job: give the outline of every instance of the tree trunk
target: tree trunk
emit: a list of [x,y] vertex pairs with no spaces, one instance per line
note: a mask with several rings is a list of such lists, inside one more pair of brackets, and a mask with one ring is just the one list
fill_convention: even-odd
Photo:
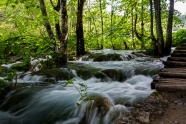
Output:
[[134,10],[132,6],[131,18],[132,16],[131,20],[132,24],[131,22],[132,30],[132,40],[133,48],[135,48],[136,47],[134,41],[134,20],[133,22],[134,18],[133,15],[134,17]]
[[45,18],[43,18],[44,22],[44,25],[48,34],[49,38],[51,39],[54,46],[54,50],[57,51],[57,46],[55,37],[50,24],[47,18],[48,18],[48,17],[45,4],[44,1],[45,0],[39,0],[40,5],[40,9],[43,17]]
[[[89,17],[88,24],[89,28],[87,29],[89,29],[89,33],[90,33],[91,31],[92,33],[92,19],[93,18]],[[88,0],[87,5],[88,11],[91,16],[91,0]],[[89,34],[89,42],[90,40],[91,42],[91,38],[93,36]]]
[[[94,25],[97,38],[96,37],[97,41],[97,49],[100,49],[99,44],[99,39],[98,41],[99,37],[97,36],[99,36],[97,28],[94,17],[93,18],[93,23]],[[103,46],[101,44],[101,49],[103,49]]]
[[[55,22],[55,29],[58,40],[60,41],[60,40],[62,36],[60,35],[62,35],[61,32],[60,25],[58,17],[56,21],[56,18],[54,18]],[[52,5],[54,10],[59,13],[60,7],[60,0],[58,0],[57,5],[55,6],[52,1],[53,0],[50,0],[51,5]]]
[[137,23],[138,15],[136,13],[134,23],[134,28],[133,29],[136,36],[138,40],[140,40],[142,43],[143,41],[141,34],[140,35],[137,31]]
[[102,0],[99,0],[100,4],[100,8],[101,20],[101,28],[102,34],[101,32],[102,36],[101,47],[102,50],[104,46],[104,44],[103,46],[104,42],[103,33],[104,32],[103,27],[103,18],[102,5]]
[[111,28],[110,35],[110,40],[112,47],[113,50],[114,48],[113,41],[112,41],[113,27],[113,12],[114,14],[113,5],[113,0],[111,0],[111,21],[110,19],[111,23],[111,26],[110,24]]
[[153,43],[154,55],[157,55],[158,54],[157,43],[156,39],[154,35],[154,33],[153,26],[154,28],[153,21],[153,5],[152,0],[150,0],[150,32],[152,43]]
[[142,3],[141,8],[141,48],[143,49],[145,47],[144,34],[144,5],[143,0],[140,2]]
[[144,23],[145,25],[144,20],[144,5],[143,0],[142,0],[141,4],[142,2],[141,9],[141,35],[143,38],[144,34]]
[[67,0],[61,0],[60,4],[61,8],[60,15],[61,13],[61,18],[62,24],[61,22],[62,26],[61,27],[62,31],[62,35],[60,40],[60,44],[59,55],[60,53],[58,60],[59,60],[57,66],[60,67],[67,64],[67,59],[68,61],[67,57],[68,53],[67,45],[68,41],[68,18],[66,6]]
[[163,33],[162,29],[161,16],[161,1],[159,0],[154,0],[155,13],[156,25],[157,40],[158,46],[158,55],[160,56],[164,56],[164,44]]
[[77,51],[76,52],[77,56],[85,55],[85,50],[84,41],[83,26],[82,13],[83,15],[83,8],[85,1],[86,0],[78,0],[78,7],[77,18],[76,31],[77,39],[77,43],[76,45],[77,49],[76,47]]
[[170,5],[169,10],[168,21],[167,25],[166,40],[165,51],[165,55],[169,55],[171,53],[172,39],[172,28],[173,22],[174,8],[174,0],[170,0]]

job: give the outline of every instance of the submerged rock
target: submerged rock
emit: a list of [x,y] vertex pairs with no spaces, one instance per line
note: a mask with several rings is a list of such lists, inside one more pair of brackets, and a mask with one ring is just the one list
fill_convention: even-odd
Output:
[[105,82],[111,80],[111,78],[109,78],[105,73],[98,71],[100,72],[97,72],[93,75],[97,78],[102,80],[101,81]]
[[107,69],[100,71],[105,74],[110,78],[113,80],[120,81],[125,81],[127,78],[126,74],[123,70],[111,69]]
[[47,78],[42,82],[51,83],[56,83],[56,82],[55,78]]
[[[92,95],[94,96],[90,96],[91,101],[89,101],[86,107],[86,110],[84,116],[81,121],[80,124],[88,124],[92,122],[95,123],[99,123],[99,124],[103,123],[104,119],[104,118],[111,108],[112,106],[113,108],[113,104],[112,102],[109,98],[99,95]],[[83,104],[81,104],[80,109],[83,107]]]

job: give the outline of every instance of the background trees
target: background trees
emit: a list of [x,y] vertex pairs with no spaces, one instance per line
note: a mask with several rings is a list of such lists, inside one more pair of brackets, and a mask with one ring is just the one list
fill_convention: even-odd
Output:
[[[67,58],[67,48],[70,54],[83,55],[90,49],[114,48],[115,49],[154,49],[154,54],[165,55],[170,54],[170,48],[171,44],[175,45],[179,43],[176,39],[180,39],[180,33],[175,33],[173,36],[173,42],[171,39],[172,30],[171,28],[173,24],[173,30],[183,28],[185,28],[185,21],[184,16],[177,11],[173,11],[174,4],[174,0],[170,0],[170,4],[164,0],[159,1],[145,0],[140,1],[134,0],[116,0],[118,1],[110,0],[80,0],[76,1],[72,0],[67,1],[59,0],[31,0],[33,1],[25,0],[1,0],[0,13],[0,43],[1,47],[0,52],[1,58],[5,58],[11,55],[16,55],[26,60],[31,56],[39,57],[47,54],[51,54],[55,51],[59,52],[62,56],[61,59]],[[63,63],[67,63],[66,59]],[[179,34],[179,36],[175,35]]]

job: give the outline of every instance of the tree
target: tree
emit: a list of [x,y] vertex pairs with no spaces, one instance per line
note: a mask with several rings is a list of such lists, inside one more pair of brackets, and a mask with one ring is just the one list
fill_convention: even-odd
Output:
[[166,38],[165,53],[165,55],[169,55],[171,53],[172,39],[172,30],[173,22],[174,8],[174,0],[170,0],[169,14],[168,17],[167,27]]
[[83,8],[85,1],[86,0],[78,0],[78,8],[77,17],[76,32],[77,41],[76,46],[76,55],[78,56],[85,55],[85,48],[84,41],[83,26],[83,19],[82,21],[83,15]]
[[161,1],[159,0],[154,0],[155,15],[156,29],[157,38],[158,54],[160,56],[164,56],[164,45],[163,32],[162,28],[161,13]]
[[63,64],[67,64],[68,57],[67,59],[68,53],[67,45],[68,41],[68,18],[66,6],[67,0],[61,0],[60,5],[61,11],[60,11],[62,24],[61,29],[62,29],[62,33],[60,41],[60,51],[59,49],[60,57],[60,62],[59,66],[62,66]]
[[101,49],[103,49],[104,45],[103,46],[104,42],[104,40],[103,36],[104,38],[103,33],[104,33],[103,26],[103,15],[102,4],[102,0],[99,0],[100,5],[100,9],[101,19],[101,32],[102,36],[101,40],[102,38],[101,45]]
[[157,55],[158,52],[157,47],[157,43],[156,39],[154,35],[154,30],[153,29],[154,25],[153,20],[153,5],[152,0],[148,0],[150,1],[150,36],[153,46],[154,51],[153,54],[156,55]]
[[67,0],[58,0],[57,3],[56,7],[52,1],[53,0],[50,0],[50,2],[53,7],[53,9],[59,13],[60,7],[61,9],[60,13],[61,17],[61,30],[60,27],[59,21],[57,18],[57,22],[55,24],[56,34],[60,42],[60,49],[58,50],[57,46],[56,39],[53,32],[50,24],[48,20],[48,17],[44,0],[39,0],[40,4],[40,8],[43,16],[44,21],[44,25],[47,31],[48,35],[53,41],[54,42],[55,40],[55,51],[59,52],[58,53],[58,55],[55,59],[57,67],[60,67],[66,64],[67,64],[67,53],[68,55],[67,49],[68,33],[68,19],[66,5]]
[[40,4],[40,7],[44,22],[44,25],[48,34],[49,37],[52,41],[54,46],[54,50],[58,51],[57,50],[57,46],[55,37],[50,24],[48,20],[48,15],[46,9],[45,3],[44,0],[39,0]]

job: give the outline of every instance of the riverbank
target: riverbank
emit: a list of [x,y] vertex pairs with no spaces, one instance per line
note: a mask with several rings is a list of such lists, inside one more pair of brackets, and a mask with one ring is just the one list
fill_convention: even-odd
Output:
[[186,122],[186,118],[185,113],[186,109],[186,105],[183,99],[172,99],[172,97],[171,95],[163,94],[164,93],[160,94],[159,92],[155,92],[148,96],[146,100],[137,104],[131,112],[130,114],[125,117],[124,117],[119,121],[115,123],[118,124],[185,124]]

